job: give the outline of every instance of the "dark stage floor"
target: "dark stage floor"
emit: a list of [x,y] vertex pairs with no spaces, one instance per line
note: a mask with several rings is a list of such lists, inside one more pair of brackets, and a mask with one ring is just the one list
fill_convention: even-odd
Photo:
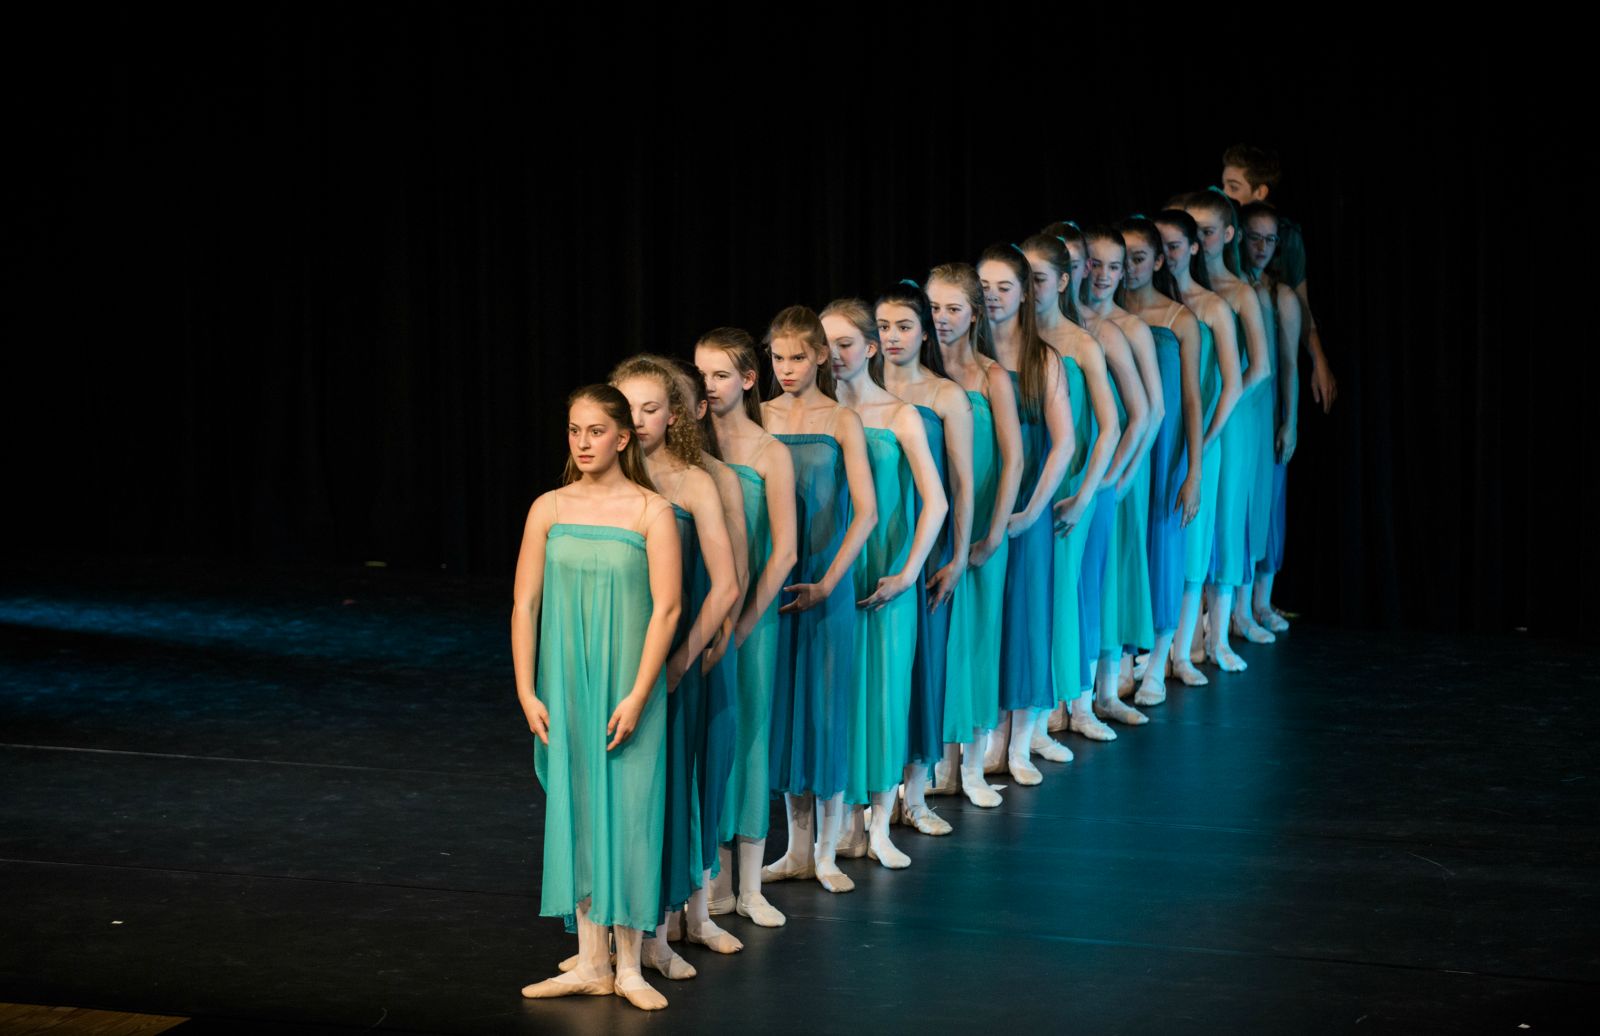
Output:
[[240,1032],[239,1020],[433,1032],[1082,1032],[1545,1032],[1587,1030],[1600,1004],[1600,783],[1593,740],[1600,681],[1593,650],[1511,638],[1439,638],[1346,632],[1303,623],[1279,646],[1243,649],[1250,671],[1174,697],[1110,746],[1070,740],[1079,757],[990,813],[941,799],[956,835],[934,840],[896,829],[914,867],[893,874],[866,860],[845,863],[859,889],[836,898],[811,882],[771,887],[791,924],[774,932],[727,919],[748,949],[731,959],[685,949],[702,974],[687,984],[656,980],[672,1007],[649,1017],[610,998],[529,1003],[517,993],[571,950],[558,922],[536,917],[542,799],[512,688],[506,638],[510,581],[473,582],[405,572],[75,564],[12,572],[0,592],[0,934],[0,1000],[195,1016],[172,1033]]

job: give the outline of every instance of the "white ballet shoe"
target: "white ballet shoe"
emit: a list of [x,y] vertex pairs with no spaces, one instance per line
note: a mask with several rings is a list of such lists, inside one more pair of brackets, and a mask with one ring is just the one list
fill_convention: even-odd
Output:
[[1069,729],[1070,717],[1067,702],[1062,702],[1046,716],[1045,729],[1047,733],[1056,733]]
[[950,768],[942,759],[934,764],[932,772],[932,779],[925,789],[925,795],[951,795],[958,794],[961,790],[959,782],[955,777]]
[[836,864],[829,866],[819,864],[816,868],[815,877],[824,889],[832,893],[841,894],[852,891],[855,886],[853,879],[839,869]]
[[1227,645],[1219,645],[1209,653],[1210,661],[1224,672],[1243,672],[1248,668],[1248,664]]
[[649,985],[640,974],[630,973],[616,978],[614,989],[615,993],[626,1000],[635,1007],[642,1010],[651,1011],[664,1009],[668,1003],[664,995]]
[[1120,699],[1105,703],[1096,702],[1093,707],[1096,715],[1103,719],[1107,719],[1127,725],[1141,725],[1148,722],[1148,718],[1137,710],[1125,704]]
[[1172,664],[1172,675],[1189,687],[1206,686],[1210,680],[1187,660],[1183,660]]
[[735,910],[738,914],[750,920],[758,926],[770,928],[781,927],[786,924],[786,916],[769,902],[760,892],[737,897]]
[[1263,613],[1257,613],[1256,618],[1259,623],[1274,634],[1287,632],[1291,626],[1288,620],[1275,610],[1269,609]]
[[663,955],[656,947],[656,941],[647,939],[643,944],[640,955],[642,965],[657,971],[665,977],[674,981],[691,979],[697,975],[697,969],[680,955],[668,948]]
[[911,863],[910,857],[893,845],[887,836],[877,837],[869,837],[868,857],[878,862],[887,869],[904,869],[909,867]]
[[686,926],[685,935],[686,941],[692,944],[703,946],[715,952],[723,954],[731,954],[739,952],[744,948],[742,941],[713,923],[708,923],[706,927],[698,932],[691,926]]
[[858,859],[866,856],[868,840],[864,828],[861,832],[842,835],[835,849],[835,857],[850,859]]
[[1150,659],[1150,652],[1135,655],[1132,671],[1132,675],[1135,680],[1142,680],[1147,672]]
[[614,986],[613,977],[609,975],[598,977],[585,977],[567,973],[522,988],[521,995],[525,998],[533,999],[552,998],[577,995],[601,996],[612,994]]
[[982,772],[962,767],[962,791],[973,805],[982,808],[995,808],[1002,804],[1002,798],[997,791],[990,786]]
[[733,912],[736,904],[736,896],[731,894],[726,896],[708,900],[708,913],[713,916],[725,915]]
[[1074,760],[1073,754],[1068,747],[1036,729],[1031,739],[1030,748],[1032,754],[1053,762],[1064,763]]
[[1163,681],[1153,676],[1148,676],[1141,682],[1133,700],[1134,706],[1147,707],[1163,704],[1166,700],[1167,694]]
[[1008,758],[1008,768],[1011,775],[1018,784],[1024,786],[1034,786],[1042,783],[1042,774],[1027,758],[1013,755]]
[[1070,730],[1092,740],[1103,741],[1113,741],[1117,739],[1117,733],[1087,710],[1076,710],[1072,711]]
[[1239,617],[1236,613],[1233,621],[1230,625],[1232,635],[1241,636],[1253,643],[1264,644],[1275,642],[1276,638],[1273,634],[1250,617],[1244,622],[1239,621]]
[[995,732],[991,732],[986,735],[986,746],[984,756],[984,773],[989,774],[1004,772],[1006,768],[1005,755],[1005,746],[1001,738],[996,736]]
[[1126,672],[1119,674],[1117,686],[1117,693],[1119,698],[1125,699],[1131,696],[1135,690],[1135,685],[1134,678]]
[[788,880],[813,878],[815,874],[813,857],[809,853],[800,860],[792,860],[786,855],[762,868],[761,875],[763,884]]
[[938,837],[951,834],[953,829],[949,823],[939,816],[930,807],[923,806],[908,806],[905,810],[906,823],[921,834]]

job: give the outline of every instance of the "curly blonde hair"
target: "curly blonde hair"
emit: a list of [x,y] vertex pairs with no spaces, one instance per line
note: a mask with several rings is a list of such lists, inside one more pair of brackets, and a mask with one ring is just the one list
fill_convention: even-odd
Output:
[[700,424],[693,411],[693,398],[676,364],[671,360],[654,354],[640,353],[626,359],[613,368],[608,380],[614,386],[625,380],[636,377],[651,378],[662,386],[667,395],[669,409],[673,419],[667,430],[666,446],[671,453],[686,464],[701,467],[704,439]]

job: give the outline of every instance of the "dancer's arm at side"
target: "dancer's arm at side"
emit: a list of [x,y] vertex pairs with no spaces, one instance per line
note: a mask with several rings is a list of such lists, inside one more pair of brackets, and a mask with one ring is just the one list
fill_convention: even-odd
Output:
[[554,518],[553,493],[545,493],[534,501],[527,516],[514,578],[511,639],[516,691],[531,732],[547,745],[549,740],[548,711],[537,695],[535,664],[537,645],[537,625],[541,609],[547,535]]
[[771,549],[747,601],[736,632],[736,643],[742,644],[777,597],[797,560],[797,526],[793,461],[788,448],[780,442],[774,442],[763,451],[758,472],[764,480],[771,544]]
[[656,509],[654,517],[647,523],[645,535],[652,608],[635,683],[629,694],[619,703],[608,721],[607,733],[613,737],[607,746],[608,751],[622,744],[631,736],[665,662],[681,611],[681,550],[672,508],[663,501],[651,503]]

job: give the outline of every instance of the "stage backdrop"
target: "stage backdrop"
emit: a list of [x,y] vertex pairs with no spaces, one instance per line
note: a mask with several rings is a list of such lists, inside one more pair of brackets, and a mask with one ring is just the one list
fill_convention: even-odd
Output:
[[1594,320],[1586,301],[1536,306],[1554,274],[1544,218],[1525,203],[1548,197],[1573,148],[1488,66],[1251,64],[1221,43],[1198,58],[1216,77],[1207,89],[1173,49],[1083,48],[1083,57],[991,71],[930,30],[897,58],[891,35],[828,36],[807,49],[781,33],[742,47],[711,33],[692,52],[664,46],[637,23],[620,40],[530,8],[362,13],[333,5],[319,12],[231,11],[184,22],[129,15],[45,39],[15,111],[12,293],[9,544],[13,550],[96,555],[208,555],[436,567],[509,576],[527,504],[553,483],[563,461],[564,394],[638,348],[687,355],[698,332],[729,323],[760,333],[779,307],[861,294],[1067,217],[1086,223],[1159,209],[1167,195],[1217,181],[1222,148],[1239,140],[1277,146],[1287,175],[1276,202],[1305,226],[1312,300],[1341,388],[1331,417],[1304,398],[1280,602],[1312,618],[1349,624],[1596,634],[1595,469],[1582,431],[1592,423],[1593,349],[1561,346]]

